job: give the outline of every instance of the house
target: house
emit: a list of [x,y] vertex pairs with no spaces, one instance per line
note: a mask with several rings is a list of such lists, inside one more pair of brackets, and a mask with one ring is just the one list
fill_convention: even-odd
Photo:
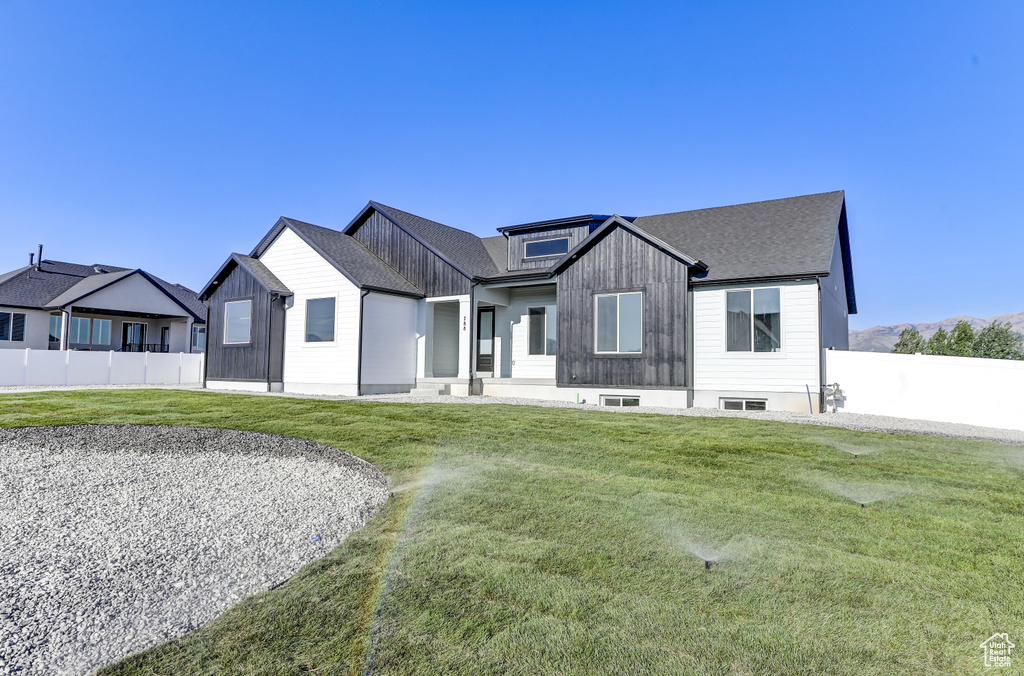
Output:
[[181,285],[170,283],[143,270],[103,265],[86,265],[43,259],[41,245],[37,261],[31,254],[29,265],[0,275],[0,349],[56,349],[149,352],[195,352],[205,350],[206,308],[195,292]]
[[732,206],[641,217],[590,214],[498,228],[499,235],[485,238],[372,201],[341,231],[282,217],[248,255],[233,253],[199,294],[209,307],[208,387],[354,395],[408,391],[520,396],[617,406],[654,405],[762,409],[821,410],[823,349],[848,349],[848,315],[856,310],[844,193],[840,191]]

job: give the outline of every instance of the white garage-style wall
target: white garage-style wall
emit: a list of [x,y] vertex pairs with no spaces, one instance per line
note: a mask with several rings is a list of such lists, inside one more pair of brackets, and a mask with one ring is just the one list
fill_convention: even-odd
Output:
[[[358,394],[359,289],[292,231],[286,227],[259,259],[286,286],[294,293],[290,307],[286,310],[283,387],[286,392],[354,395]],[[306,342],[306,301],[320,298],[335,298],[335,340],[330,342]]]
[[418,311],[418,302],[413,299],[378,293],[368,293],[363,300],[363,337],[361,383],[361,394],[372,394],[410,391],[415,386],[417,369]]
[[[800,283],[762,284],[696,289],[693,294],[693,332],[694,406],[719,409],[721,398],[753,398],[766,400],[769,409],[817,412],[820,398],[818,291],[817,281]],[[726,350],[726,292],[731,289],[780,288],[782,336],[782,350],[774,353],[730,352]],[[808,402],[807,387],[813,401]]]

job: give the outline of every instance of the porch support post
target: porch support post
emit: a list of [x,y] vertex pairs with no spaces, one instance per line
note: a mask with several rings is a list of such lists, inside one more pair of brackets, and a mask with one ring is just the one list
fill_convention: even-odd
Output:
[[62,320],[60,346],[60,350],[65,350],[69,349],[70,326],[71,320],[71,311],[61,307],[61,314]]
[[473,341],[471,333],[474,322],[471,315],[472,311],[471,296],[467,296],[459,300],[460,311],[459,322],[459,352],[458,379],[470,379]]
[[416,376],[417,380],[432,376],[433,331],[434,304],[423,300],[418,302],[417,325],[417,359]]

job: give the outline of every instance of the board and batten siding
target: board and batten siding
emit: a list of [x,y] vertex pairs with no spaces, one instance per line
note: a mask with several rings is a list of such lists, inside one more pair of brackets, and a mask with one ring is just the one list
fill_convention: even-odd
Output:
[[424,301],[377,293],[368,293],[363,300],[363,341],[361,379],[361,394],[367,394],[408,391],[415,386],[416,374],[418,304]]
[[[652,247],[636,236],[620,227],[616,227],[558,276],[558,354],[557,383],[559,387],[596,386],[606,387],[671,389],[687,387],[687,301],[689,269],[685,264]],[[595,341],[595,296],[600,293],[643,291],[643,352],[638,355],[597,355]]]
[[508,239],[508,259],[510,271],[533,269],[545,269],[550,267],[562,257],[562,255],[533,259],[525,259],[525,242],[563,238],[568,238],[568,250],[572,249],[590,234],[590,225],[586,223],[578,226],[533,231],[511,234]]
[[[693,291],[694,357],[694,390],[781,393],[805,393],[807,385],[816,396],[819,380],[818,329],[818,288],[815,280],[798,283],[740,285],[734,287],[698,288]],[[731,290],[780,287],[782,335],[782,350],[776,353],[730,352],[726,351],[726,291]]]
[[429,297],[440,297],[467,294],[470,288],[470,280],[464,275],[377,211],[371,210],[365,219],[350,234],[372,252],[423,291]]
[[841,350],[849,350],[849,320],[845,273],[840,245],[840,239],[837,232],[833,249],[829,275],[820,279],[822,311],[822,347],[827,348],[831,347]]
[[[291,230],[286,227],[259,259],[294,295],[286,316],[284,356],[284,391],[335,391],[354,394],[357,386],[360,290]],[[306,303],[309,299],[336,298],[335,325],[335,341],[306,343],[305,326]]]
[[[280,298],[274,303],[268,291],[242,266],[236,266],[218,286],[210,298],[207,327],[207,380],[247,381],[266,382],[270,380],[280,381],[279,358],[271,360],[271,336],[268,329],[271,325],[271,312],[275,313],[273,324],[277,333],[283,321],[283,302]],[[224,323],[225,303],[237,300],[252,300],[250,322],[250,343],[243,345],[224,345]],[[271,373],[271,361],[278,369]]]

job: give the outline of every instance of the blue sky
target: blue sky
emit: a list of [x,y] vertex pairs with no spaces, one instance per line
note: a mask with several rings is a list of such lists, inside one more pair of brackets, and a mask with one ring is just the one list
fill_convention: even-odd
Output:
[[932,320],[963,313],[981,317],[1024,310],[1024,235],[1018,202],[1024,191],[1024,2],[768,3],[521,2],[513,3],[335,3],[65,2],[2,0],[0,12],[0,272],[21,266],[41,242],[49,259],[140,267],[198,290],[232,251],[248,252],[281,215],[342,228],[370,198],[482,235],[501,225],[586,213],[651,214],[846,189],[859,307],[850,327]]

